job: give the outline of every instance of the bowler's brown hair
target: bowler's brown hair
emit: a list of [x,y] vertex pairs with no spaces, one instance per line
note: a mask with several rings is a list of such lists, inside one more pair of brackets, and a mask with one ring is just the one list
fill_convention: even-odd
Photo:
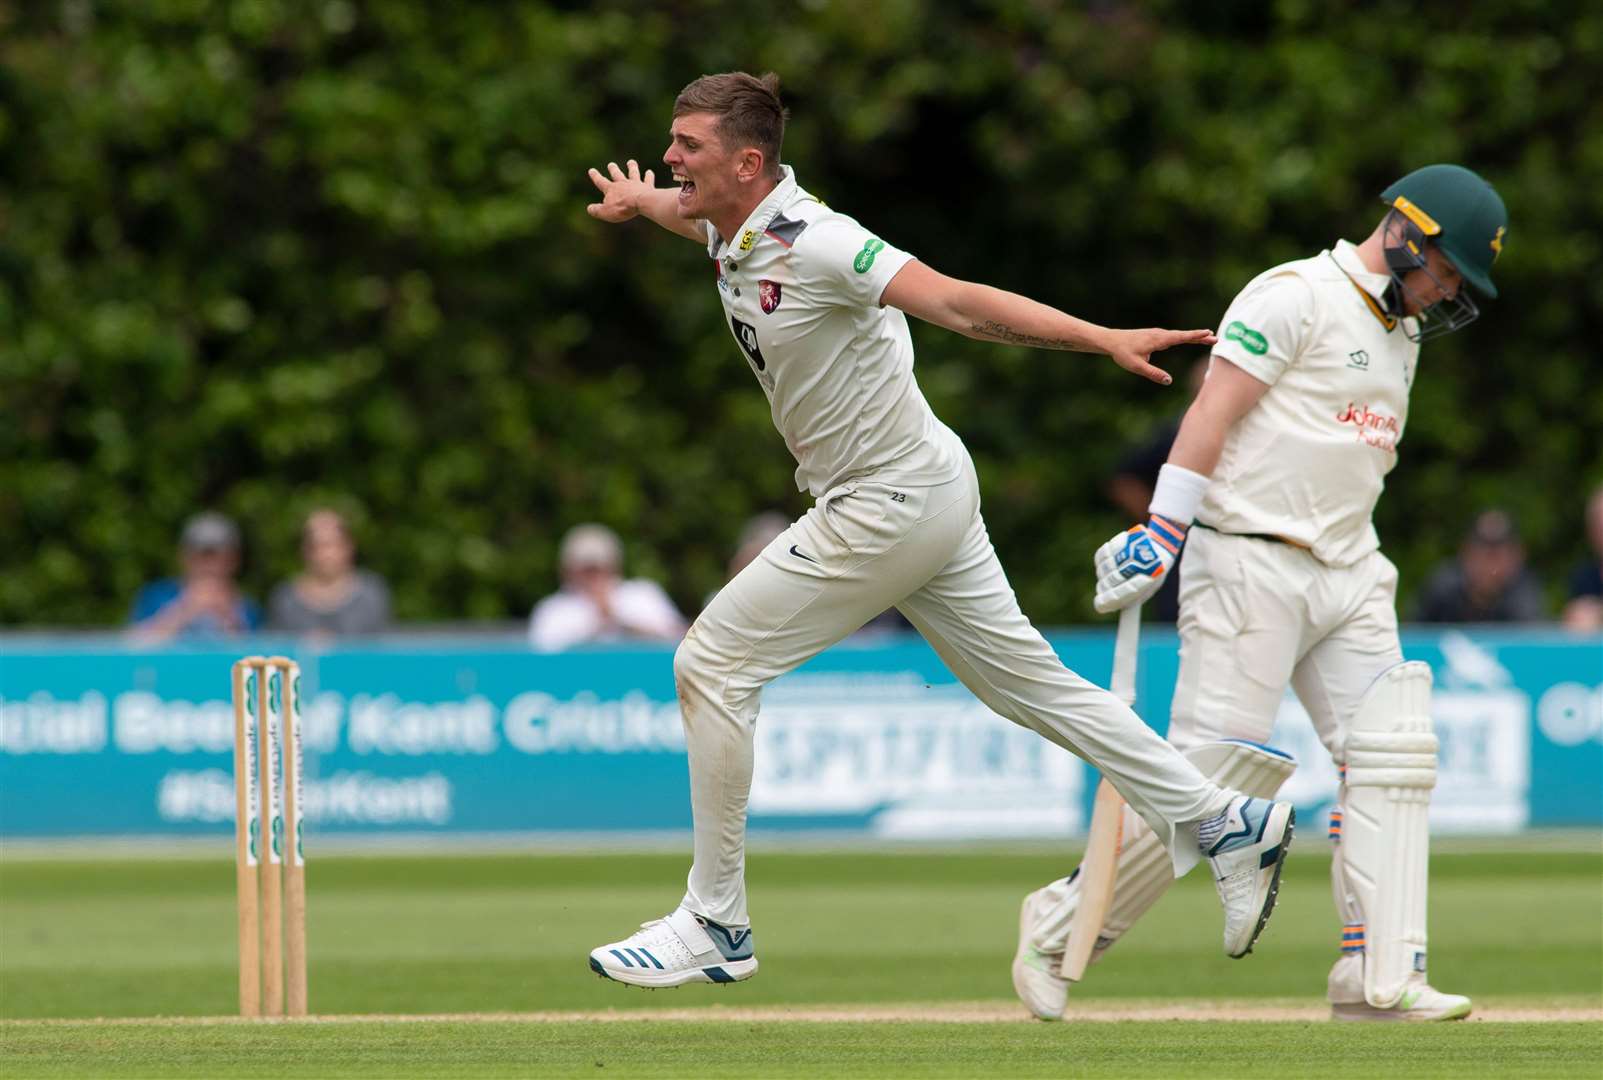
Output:
[[710,113],[719,118],[715,131],[727,150],[736,150],[750,146],[762,152],[768,174],[777,176],[785,125],[789,115],[779,99],[779,77],[771,71],[758,78],[742,71],[701,76],[685,87],[674,102],[673,117],[694,113]]

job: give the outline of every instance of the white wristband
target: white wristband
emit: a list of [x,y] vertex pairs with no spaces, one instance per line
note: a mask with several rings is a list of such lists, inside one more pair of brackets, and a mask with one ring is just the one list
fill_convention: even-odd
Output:
[[1157,482],[1149,508],[1150,513],[1160,515],[1187,527],[1193,522],[1197,509],[1210,482],[1210,478],[1180,466],[1167,463],[1160,468]]

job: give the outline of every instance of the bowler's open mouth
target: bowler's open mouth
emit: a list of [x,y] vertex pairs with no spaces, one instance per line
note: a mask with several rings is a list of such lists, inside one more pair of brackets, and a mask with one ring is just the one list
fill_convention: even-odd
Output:
[[673,180],[680,185],[681,191],[681,195],[686,195],[693,194],[695,190],[695,183],[688,176],[678,173],[673,173]]

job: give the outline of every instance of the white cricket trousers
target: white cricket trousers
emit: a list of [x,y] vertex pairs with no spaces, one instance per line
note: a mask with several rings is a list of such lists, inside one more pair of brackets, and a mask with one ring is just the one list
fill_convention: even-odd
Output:
[[1095,764],[1170,848],[1178,876],[1199,860],[1192,837],[1175,827],[1219,813],[1230,798],[1111,694],[1068,670],[1021,611],[984,528],[973,464],[966,459],[962,475],[936,487],[911,487],[860,478],[830,491],[718,593],[694,624],[675,655],[674,670],[687,740],[694,822],[694,859],[683,904],[688,910],[729,926],[749,925],[744,879],[744,845],[755,732],[761,688],[895,605],[934,648],[949,669],[993,711]]
[[1348,723],[1366,691],[1379,675],[1403,660],[1394,605],[1398,574],[1392,563],[1377,550],[1348,567],[1325,567],[1307,551],[1293,545],[1192,527],[1182,556],[1179,617],[1180,663],[1171,712],[1170,739],[1182,748],[1226,737],[1268,743],[1288,683],[1310,716],[1317,734],[1338,765],[1344,763]]

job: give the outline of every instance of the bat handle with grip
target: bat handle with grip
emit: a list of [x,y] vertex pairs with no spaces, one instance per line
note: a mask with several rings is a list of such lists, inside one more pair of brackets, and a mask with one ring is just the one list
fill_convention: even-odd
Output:
[[1135,676],[1140,627],[1140,603],[1121,610],[1119,619],[1110,687],[1111,692],[1128,706],[1133,706],[1136,699]]

